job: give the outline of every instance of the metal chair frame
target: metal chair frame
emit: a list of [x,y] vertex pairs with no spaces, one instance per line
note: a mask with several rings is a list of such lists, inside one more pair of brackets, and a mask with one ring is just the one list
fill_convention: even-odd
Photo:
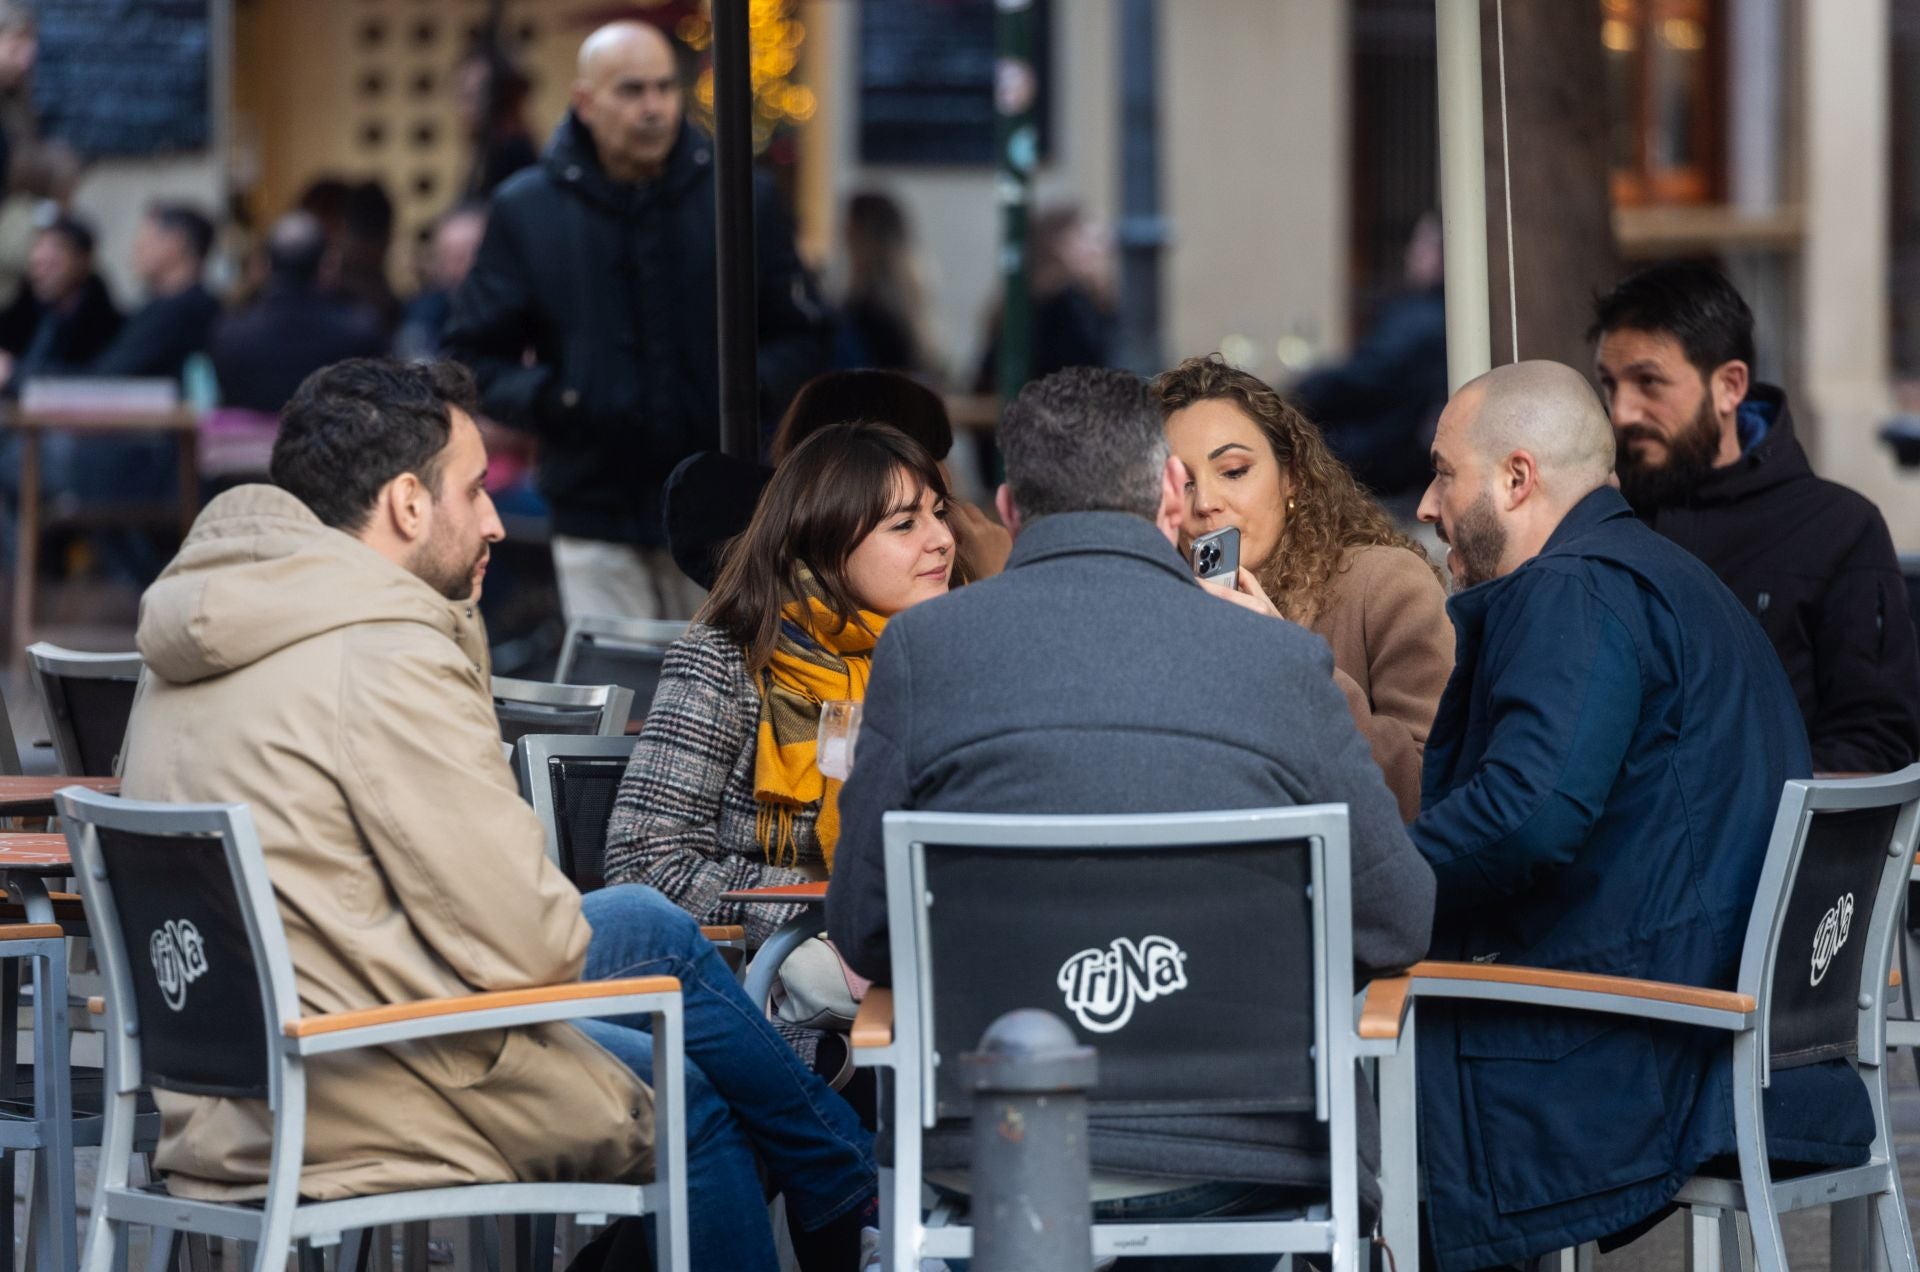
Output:
[[489,690],[494,701],[560,710],[596,709],[599,715],[593,735],[619,736],[624,734],[633,695],[631,690],[615,685],[577,686],[494,676]]
[[555,676],[557,683],[570,683],[570,674],[583,645],[605,645],[640,651],[662,651],[685,634],[689,625],[689,620],[661,620],[608,617],[587,615],[574,618],[567,627]]
[[0,688],[0,776],[19,776],[22,772],[22,764],[10,714],[4,694],[4,690]]
[[[67,949],[64,935],[38,927],[29,930],[44,933],[39,935],[10,934],[8,928],[0,925],[0,960],[30,959],[34,965],[35,987],[33,1007],[34,1048],[32,1113],[28,1116],[9,1108],[0,1114],[0,1160],[11,1166],[13,1152],[25,1150],[35,1153],[28,1219],[31,1265],[38,1272],[72,1272],[77,1263],[74,1148],[76,1140],[69,1052]],[[11,1216],[5,1230],[12,1237]]]
[[[1894,774],[1862,779],[1789,781],[1782,794],[1744,941],[1735,993],[1723,1008],[1647,997],[1648,984],[1592,976],[1593,989],[1465,978],[1458,965],[1422,963],[1411,970],[1411,996],[1516,1003],[1612,1014],[1726,1031],[1732,1051],[1735,1123],[1740,1179],[1698,1176],[1687,1182],[1673,1200],[1690,1211],[1688,1266],[1705,1272],[1737,1259],[1742,1266],[1750,1239],[1753,1264],[1761,1272],[1788,1272],[1779,1215],[1817,1205],[1856,1202],[1872,1205],[1877,1222],[1868,1239],[1903,1272],[1920,1272],[1906,1215],[1888,1112],[1885,1060],[1890,962],[1920,830],[1920,764]],[[1867,944],[1857,993],[1858,1039],[1849,1060],[1865,1085],[1877,1129],[1867,1163],[1774,1180],[1767,1151],[1763,1093],[1771,1081],[1770,1041],[1774,974],[1788,907],[1816,813],[1898,806],[1899,811],[1864,937]],[[1382,1122],[1399,1121],[1406,1139],[1414,1134],[1412,1091],[1406,1088],[1390,1099],[1383,1090]],[[1870,1251],[1852,1255],[1862,1268],[1879,1264]],[[1844,1240],[1837,1212],[1836,1241]],[[1538,969],[1512,968],[1520,976]],[[1752,1231],[1741,1232],[1743,1214]],[[1575,1265],[1564,1251],[1562,1265]]]
[[1268,810],[1132,816],[1012,816],[892,812],[883,819],[893,979],[893,1034],[887,1046],[854,1044],[856,1064],[891,1069],[893,1081],[881,1109],[894,1131],[894,1163],[881,1169],[882,1240],[886,1267],[898,1272],[919,1268],[922,1258],[970,1258],[973,1231],[940,1208],[922,1218],[922,1131],[935,1123],[933,1017],[930,977],[925,844],[956,847],[1113,848],[1309,841],[1312,887],[1316,1118],[1328,1125],[1331,1175],[1328,1205],[1313,1207],[1305,1218],[1094,1224],[1091,1256],[1108,1256],[1331,1253],[1334,1272],[1359,1269],[1356,1061],[1364,1055],[1392,1055],[1392,1044],[1361,1041],[1348,1005],[1353,1002],[1348,824],[1344,805],[1321,805]]
[[[656,1215],[656,1261],[673,1272],[687,1272],[688,1263],[683,1018],[679,991],[630,992],[502,1006],[479,999],[472,1008],[319,1032],[301,1032],[296,978],[272,886],[249,809],[242,805],[178,805],[125,801],[69,787],[57,800],[81,879],[106,983],[106,1122],[84,1264],[85,1272],[112,1272],[124,1263],[127,1224],[226,1237],[254,1245],[254,1272],[278,1272],[295,1240],[314,1246],[337,1245],[348,1231],[441,1218],[539,1214],[570,1215],[587,1225],[605,1224],[611,1216]],[[656,1181],[643,1185],[572,1182],[485,1184],[425,1189],[310,1203],[299,1198],[307,1103],[305,1061],[312,1056],[458,1034],[601,1015],[653,1015]],[[142,1076],[140,1023],[136,1014],[131,963],[99,837],[101,827],[137,834],[220,838],[240,903],[268,1027],[268,1106],[274,1121],[266,1197],[261,1204],[196,1201],[128,1184],[136,1095]]]
[[77,730],[61,681],[68,679],[105,680],[137,682],[145,667],[139,653],[100,653],[72,650],[45,642],[36,642],[25,649],[33,674],[33,680],[53,739],[59,771],[72,775],[112,776],[108,773],[87,774]]

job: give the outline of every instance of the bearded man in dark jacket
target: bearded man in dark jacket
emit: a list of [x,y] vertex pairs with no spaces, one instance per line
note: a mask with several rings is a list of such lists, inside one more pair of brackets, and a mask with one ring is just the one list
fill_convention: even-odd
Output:
[[[453,299],[446,339],[449,352],[475,370],[486,413],[503,423],[533,431],[541,441],[540,485],[553,510],[555,564],[567,613],[688,618],[699,595],[664,553],[660,488],[681,458],[712,446],[719,418],[713,147],[682,115],[682,86],[671,44],[656,28],[641,22],[615,22],[595,31],[582,45],[570,112],[554,133],[540,165],[518,173],[499,187],[475,265]],[[794,249],[791,223],[763,177],[755,185],[761,390],[769,416],[830,356],[831,327]]]
[[1599,301],[1593,330],[1598,378],[1616,432],[1621,489],[1643,521],[1705,562],[1759,621],[1784,665],[1809,732],[1814,768],[1822,772],[1884,772],[1902,768],[1920,755],[1920,657],[1894,544],[1879,510],[1861,494],[1815,476],[1794,431],[1785,396],[1777,387],[1753,382],[1752,316],[1742,297],[1717,271],[1699,265],[1662,265],[1632,276]]

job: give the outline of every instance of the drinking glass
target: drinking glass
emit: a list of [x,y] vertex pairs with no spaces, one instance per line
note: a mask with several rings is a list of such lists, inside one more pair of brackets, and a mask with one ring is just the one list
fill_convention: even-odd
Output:
[[851,775],[863,704],[856,700],[828,700],[822,702],[817,741],[817,767],[824,776],[844,782]]

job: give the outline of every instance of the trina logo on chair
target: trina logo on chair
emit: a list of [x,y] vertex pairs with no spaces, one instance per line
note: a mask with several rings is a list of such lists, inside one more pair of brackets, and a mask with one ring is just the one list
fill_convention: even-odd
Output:
[[191,920],[169,921],[153,932],[150,941],[150,956],[159,988],[168,1006],[176,1012],[184,1008],[189,985],[208,970],[203,939]]
[[1839,898],[1835,905],[1826,912],[1814,935],[1812,946],[1810,985],[1817,987],[1821,983],[1838,953],[1848,939],[1855,898],[1849,893]]
[[1136,1005],[1182,990],[1188,984],[1184,970],[1185,952],[1169,938],[1150,934],[1137,944],[1127,937],[1115,938],[1107,949],[1089,948],[1072,955],[1060,968],[1056,982],[1069,1009],[1084,1028],[1095,1033],[1116,1032],[1130,1021]]

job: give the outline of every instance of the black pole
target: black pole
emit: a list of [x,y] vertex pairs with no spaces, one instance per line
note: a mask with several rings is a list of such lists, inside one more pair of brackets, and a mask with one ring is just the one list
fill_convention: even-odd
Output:
[[1160,205],[1157,70],[1156,0],[1126,0],[1122,12],[1122,63],[1121,86],[1122,132],[1122,215],[1118,234],[1121,250],[1121,364],[1142,375],[1156,374],[1164,365],[1160,348],[1161,305],[1160,257],[1168,235]]
[[719,395],[721,451],[731,456],[752,460],[759,457],[756,284],[756,263],[754,254],[752,108],[747,0],[712,0],[714,103]]
[[1033,63],[1033,19],[1031,0],[1000,0],[996,7],[996,144],[999,166],[997,185],[1002,229],[1000,261],[1003,301],[999,338],[997,378],[1001,399],[1011,401],[1025,384],[1030,374],[1032,342],[1029,246],[1029,195],[1039,142],[1033,112],[1038,72]]

